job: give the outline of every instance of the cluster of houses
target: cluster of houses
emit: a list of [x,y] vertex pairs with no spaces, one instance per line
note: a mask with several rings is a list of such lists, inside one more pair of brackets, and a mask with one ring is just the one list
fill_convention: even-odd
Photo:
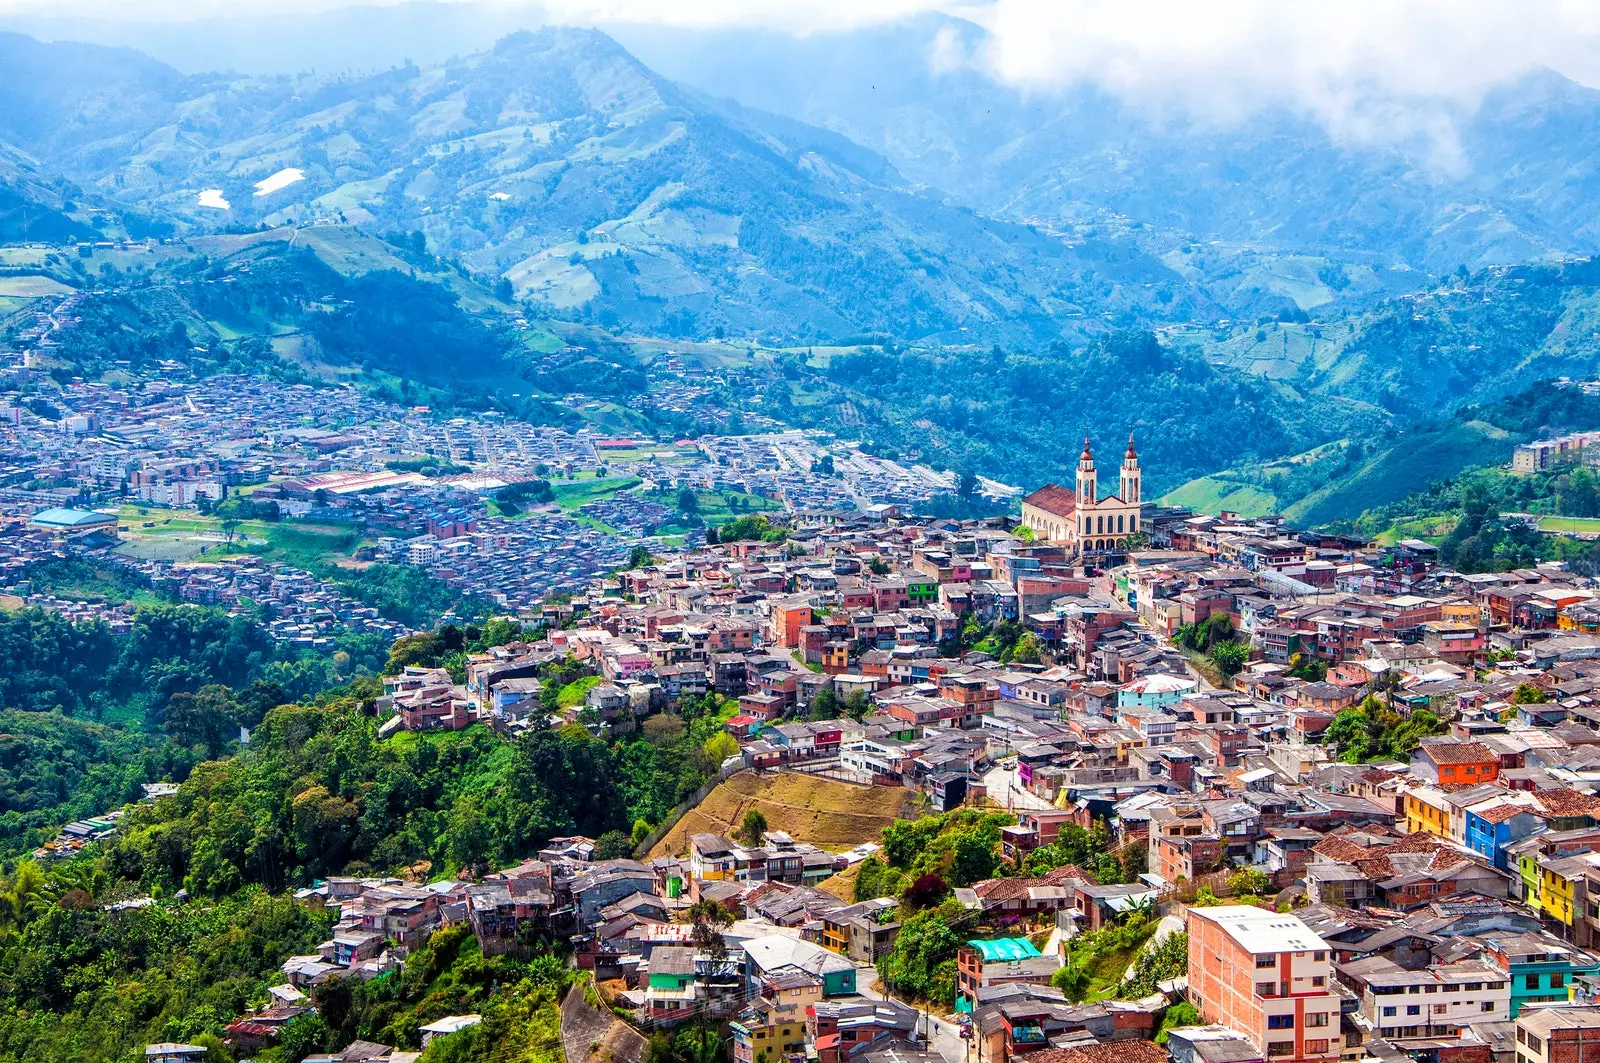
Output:
[[[992,524],[824,514],[797,520],[788,543],[741,542],[694,550],[594,581],[583,595],[541,608],[546,636],[469,657],[463,684],[442,669],[410,668],[385,680],[385,732],[489,725],[505,731],[569,721],[618,737],[717,694],[742,768],[807,772],[917,791],[930,811],[983,802],[1015,813],[999,844],[1011,872],[955,891],[973,926],[954,963],[959,1038],[871,983],[901,927],[898,897],[849,902],[818,887],[872,848],[834,854],[775,830],[756,840],[692,833],[675,855],[597,861],[591,839],[556,839],[532,860],[475,882],[328,881],[317,890],[341,915],[327,945],[284,966],[288,987],[304,993],[326,978],[381,975],[442,924],[467,923],[487,953],[534,949],[560,939],[646,1030],[705,1018],[725,1025],[740,1063],[1028,1057],[1029,1063],[1417,1060],[1421,1063],[1582,1063],[1600,1025],[1600,614],[1594,582],[1555,565],[1482,577],[1448,571],[1426,543],[1374,544],[1290,530],[1279,521],[1205,517],[1143,506],[1139,542],[1085,552]],[[1052,984],[1065,959],[1059,941],[1155,911],[1188,928],[1188,971],[1143,1000],[1074,1001]],[[1074,864],[1034,877],[1014,873],[1067,830],[1104,826],[1126,881],[1106,883]],[[1212,904],[1239,867],[1259,870],[1268,886],[1261,903]],[[1225,671],[1194,644],[1195,631],[1243,646],[1243,664]],[[579,704],[543,696],[556,675],[587,674]],[[1151,1041],[1176,1002],[1193,1004],[1203,1020]],[[697,926],[688,910],[709,900],[732,916],[731,925]]]

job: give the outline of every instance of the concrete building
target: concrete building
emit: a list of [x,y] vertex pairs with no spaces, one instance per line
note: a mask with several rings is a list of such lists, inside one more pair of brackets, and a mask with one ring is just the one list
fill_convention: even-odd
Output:
[[1189,997],[1206,1022],[1237,1030],[1268,1059],[1330,1062],[1340,1057],[1339,997],[1330,989],[1332,971],[1328,944],[1292,915],[1276,913],[1252,906],[1220,906],[1189,909],[1187,923],[1189,938]]

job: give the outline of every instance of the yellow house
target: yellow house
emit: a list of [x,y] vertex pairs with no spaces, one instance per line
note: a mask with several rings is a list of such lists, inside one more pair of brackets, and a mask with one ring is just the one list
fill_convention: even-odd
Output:
[[765,1024],[734,1022],[729,1024],[733,1042],[733,1056],[736,1063],[781,1063],[785,1059],[805,1051],[806,1028],[803,1020],[771,1022]]
[[1526,898],[1528,904],[1536,910],[1542,910],[1569,928],[1573,923],[1576,886],[1595,865],[1590,854],[1576,856],[1541,858],[1538,862],[1538,896]]
[[1444,793],[1429,787],[1418,787],[1406,791],[1403,796],[1402,807],[1405,830],[1410,833],[1426,832],[1448,840],[1451,836],[1451,810]]

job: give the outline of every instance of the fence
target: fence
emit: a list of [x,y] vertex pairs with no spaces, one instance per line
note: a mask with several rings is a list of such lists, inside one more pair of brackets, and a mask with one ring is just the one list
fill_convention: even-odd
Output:
[[742,759],[729,758],[714,776],[683,801],[674,807],[668,814],[635,848],[635,857],[641,859],[646,858],[651,848],[670,832],[684,815],[695,807],[718,785],[744,768]]

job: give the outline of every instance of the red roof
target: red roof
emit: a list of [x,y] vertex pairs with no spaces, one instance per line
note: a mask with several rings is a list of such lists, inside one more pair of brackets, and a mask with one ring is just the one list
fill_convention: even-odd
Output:
[[1039,488],[1024,499],[1023,503],[1057,516],[1068,517],[1076,513],[1076,495],[1074,491],[1052,483]]

